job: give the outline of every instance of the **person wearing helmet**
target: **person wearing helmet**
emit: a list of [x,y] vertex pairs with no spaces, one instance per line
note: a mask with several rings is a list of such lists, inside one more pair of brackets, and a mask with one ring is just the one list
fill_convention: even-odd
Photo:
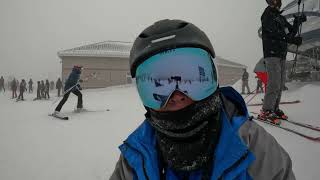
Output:
[[282,13],[280,10],[282,4],[281,0],[267,0],[268,6],[263,13],[261,17],[262,27],[262,32],[263,50],[268,79],[264,101],[263,106],[260,113],[258,117],[263,120],[269,120],[276,125],[281,123],[280,119],[288,119],[287,115],[279,108],[279,104],[281,99],[282,89],[284,85],[286,77],[285,72],[286,74],[285,63],[286,65],[287,45],[288,43],[297,45],[298,47],[302,42],[302,38],[296,36],[298,30],[301,23],[306,21],[306,16],[302,14],[302,15],[295,17],[293,25],[290,24],[285,17],[280,14]]
[[247,89],[247,94],[250,94],[251,93],[249,85],[249,74],[246,69],[246,68],[243,69],[242,80],[242,89],[241,94],[245,94],[245,89]]
[[82,66],[74,66],[68,78],[65,83],[64,89],[64,93],[63,98],[59,103],[57,107],[55,109],[55,113],[54,111],[53,115],[58,115],[63,106],[67,100],[71,92],[77,96],[78,97],[77,108],[79,110],[83,108],[82,92],[81,94],[80,90],[82,90],[82,89],[79,83],[81,81],[80,79],[80,75],[82,70]]
[[0,81],[0,92],[3,90],[5,93],[5,85],[3,76],[1,76]]
[[274,138],[261,127],[249,119],[245,103],[241,95],[231,87],[219,87],[217,69],[215,65],[215,52],[206,34],[193,24],[180,20],[161,20],[148,27],[136,38],[130,53],[130,69],[132,77],[136,79],[137,91],[146,110],[145,119],[142,123],[119,147],[121,154],[110,180],[141,179],[256,179],[262,180],[277,179],[295,179],[292,169],[291,160],[287,152],[278,144]]

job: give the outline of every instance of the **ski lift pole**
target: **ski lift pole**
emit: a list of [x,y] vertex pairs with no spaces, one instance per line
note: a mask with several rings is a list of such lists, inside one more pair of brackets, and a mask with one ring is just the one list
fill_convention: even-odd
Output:
[[[293,75],[295,72],[296,67],[297,59],[298,54],[299,46],[297,45],[295,54],[294,61],[291,71],[291,75]],[[301,0],[298,0],[298,16],[301,16],[304,11],[304,2],[303,0],[303,5],[301,13],[300,10]],[[301,36],[302,28],[302,22],[299,26],[298,32],[298,36]]]

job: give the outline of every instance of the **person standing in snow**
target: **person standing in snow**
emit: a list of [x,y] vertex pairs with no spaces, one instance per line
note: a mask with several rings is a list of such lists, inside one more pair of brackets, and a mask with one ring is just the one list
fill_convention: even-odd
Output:
[[20,84],[18,80],[16,80],[17,89],[21,89],[19,88]]
[[70,94],[71,93],[75,94],[78,98],[77,107],[78,110],[81,110],[83,107],[82,93],[79,91],[82,90],[82,89],[79,83],[81,80],[80,81],[80,76],[82,68],[82,66],[74,66],[68,78],[65,83],[64,89],[64,93],[63,98],[55,109],[54,115],[58,115],[63,106],[68,99],[68,98]]
[[41,98],[45,99],[45,84],[43,80],[41,80],[41,87],[40,91],[41,95]]
[[28,87],[29,93],[33,93],[33,82],[31,78],[30,79],[28,83]]
[[17,86],[17,80],[14,78],[11,83],[12,96],[12,100],[13,99],[17,97],[17,92],[16,94],[17,88],[18,84]]
[[296,16],[292,26],[281,13],[280,9],[282,4],[281,0],[267,0],[268,6],[263,13],[261,17],[262,27],[262,37],[264,58],[268,75],[268,81],[264,98],[263,106],[260,113],[259,118],[264,120],[269,119],[272,123],[277,124],[281,123],[280,119],[288,119],[287,115],[279,108],[280,99],[281,101],[282,88],[285,82],[285,67],[287,51],[287,43],[294,44],[298,46],[302,44],[302,37],[296,37],[299,27],[301,23],[306,21],[306,15]]
[[247,69],[243,69],[244,73],[243,71],[242,80],[242,93],[240,94],[245,94],[245,87],[247,90],[247,94],[250,94],[251,93],[248,82],[249,82],[249,73],[245,70]]
[[50,81],[50,90],[54,90],[54,81]]
[[50,99],[49,91],[50,89],[50,84],[48,79],[47,79],[45,84],[44,93],[45,99]]
[[41,93],[42,85],[41,87],[41,82],[39,81],[37,81],[37,97],[33,100],[40,100],[42,98]]
[[[291,160],[288,154],[269,133],[256,123],[249,119],[246,105],[241,95],[231,87],[219,87],[215,62],[215,53],[210,41],[203,31],[191,23],[180,20],[170,20],[166,19],[157,22],[143,30],[134,42],[130,54],[130,69],[132,77],[136,79],[137,90],[143,105],[146,110],[145,119],[142,123],[119,147],[121,154],[110,180],[148,179],[222,179],[295,180]],[[161,79],[161,86],[157,86],[155,82],[150,79]],[[184,81],[192,83],[179,83]]]
[[17,99],[17,101],[20,100],[24,101],[22,100],[24,100],[24,96],[23,96],[25,91],[27,91],[27,85],[25,80],[23,78],[22,81],[21,80],[19,88],[20,92],[19,90],[19,95]]
[[60,93],[63,85],[61,80],[59,77],[56,83],[56,88],[58,92],[56,93],[58,93],[58,97],[60,97]]
[[5,93],[5,84],[3,76],[1,76],[0,81],[0,92],[3,90]]
[[263,90],[263,84],[261,79],[256,76],[255,78],[257,78],[257,82],[256,93],[258,93],[263,92],[261,93],[265,92]]

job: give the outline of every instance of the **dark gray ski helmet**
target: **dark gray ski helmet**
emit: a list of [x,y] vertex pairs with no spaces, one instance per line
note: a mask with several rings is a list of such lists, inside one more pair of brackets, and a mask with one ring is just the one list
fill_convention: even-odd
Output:
[[[267,4],[270,5],[274,5],[273,0],[266,0]],[[282,3],[281,4],[282,6]]]
[[146,28],[135,40],[133,44],[132,48],[130,52],[130,67],[131,75],[134,79],[137,67],[142,63],[148,58],[158,53],[171,49],[183,47],[192,47],[201,48],[205,50],[210,53],[212,57],[215,57],[215,53],[210,41],[203,31],[191,23],[185,21],[179,20],[174,20],[165,19],[156,22],[152,25]]

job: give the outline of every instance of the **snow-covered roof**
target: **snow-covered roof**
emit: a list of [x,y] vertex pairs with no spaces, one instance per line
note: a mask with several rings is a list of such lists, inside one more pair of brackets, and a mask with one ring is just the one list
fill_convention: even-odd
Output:
[[[130,51],[133,43],[129,42],[111,41],[103,41],[105,42],[101,42],[93,44],[86,45],[70,49],[65,50],[58,52],[58,56],[61,57],[71,56],[92,57],[112,57],[129,58]],[[220,57],[215,57],[215,61],[218,65],[228,67],[243,68],[247,68],[244,65],[230,61]]]
[[113,57],[128,58],[132,44],[131,42],[111,41],[103,41],[105,42],[101,42],[93,44],[86,45],[74,48],[61,51],[57,52],[59,57],[74,56],[95,57]]

